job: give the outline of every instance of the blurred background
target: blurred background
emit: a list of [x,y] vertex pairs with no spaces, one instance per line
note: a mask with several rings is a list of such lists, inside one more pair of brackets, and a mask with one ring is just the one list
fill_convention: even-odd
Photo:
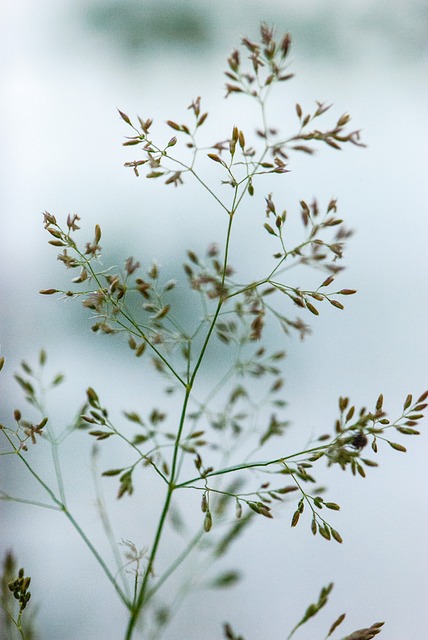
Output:
[[[373,406],[380,391],[392,416],[399,415],[406,393],[421,394],[427,386],[427,192],[426,188],[428,9],[426,0],[364,1],[219,0],[215,1],[83,0],[2,2],[0,9],[1,86],[0,333],[1,354],[8,360],[0,381],[0,421],[10,424],[13,409],[25,407],[12,375],[23,359],[34,362],[41,347],[47,349],[49,375],[64,371],[66,384],[49,398],[54,421],[72,420],[90,384],[109,401],[114,415],[124,409],[145,412],[162,399],[147,370],[117,341],[91,334],[88,315],[76,304],[39,296],[39,289],[69,285],[67,276],[43,229],[41,212],[47,210],[63,221],[69,212],[82,216],[82,239],[90,240],[95,222],[103,228],[103,248],[119,262],[130,254],[147,264],[155,257],[171,276],[182,262],[185,248],[203,248],[223,235],[216,208],[189,181],[179,190],[137,177],[122,164],[139,156],[135,149],[120,146],[128,131],[115,109],[161,122],[167,119],[185,122],[188,104],[199,95],[210,116],[203,128],[214,139],[226,139],[234,123],[248,133],[256,124],[240,96],[224,101],[224,62],[243,34],[255,39],[262,20],[292,34],[294,80],[273,94],[272,121],[286,131],[294,126],[296,101],[309,111],[317,100],[334,104],[331,119],[349,111],[355,128],[360,128],[368,149],[320,150],[315,157],[296,157],[291,164],[292,173],[260,187],[248,210],[248,225],[241,220],[232,260],[240,268],[256,272],[263,249],[269,257],[272,245],[258,230],[264,221],[264,195],[271,189],[280,207],[297,208],[298,200],[338,198],[339,213],[356,232],[345,254],[347,269],[338,280],[340,286],[358,289],[359,295],[346,300],[346,311],[326,312],[311,320],[313,334],[301,344],[297,336],[285,340],[285,396],[293,428],[285,444],[291,449],[330,429],[336,417],[338,395],[348,395],[357,406]],[[272,522],[261,517],[235,546],[227,563],[239,568],[245,577],[236,589],[225,592],[199,591],[188,597],[164,637],[169,640],[221,637],[221,622],[228,620],[245,639],[283,638],[326,583],[336,582],[329,609],[300,632],[303,640],[324,637],[335,617],[347,610],[346,631],[386,619],[385,637],[394,640],[425,638],[428,600],[426,542],[428,519],[426,477],[427,435],[407,440],[408,455],[382,449],[379,466],[364,480],[336,472],[327,473],[328,497],[342,505],[342,511],[330,519],[345,540],[341,546],[311,536],[306,525],[290,531],[290,508],[285,507]],[[68,523],[57,513],[2,500],[0,553],[12,547],[31,579],[40,637],[44,640],[121,639],[126,618],[110,586]],[[65,446],[63,462],[74,508],[89,532],[99,537],[99,520],[94,505],[88,439],[81,435]],[[154,493],[143,514],[135,501],[132,514],[113,503],[112,509],[121,520],[116,538],[132,539],[139,548],[146,545],[161,494]],[[43,498],[23,468],[3,456],[0,464],[1,488],[14,496]]]

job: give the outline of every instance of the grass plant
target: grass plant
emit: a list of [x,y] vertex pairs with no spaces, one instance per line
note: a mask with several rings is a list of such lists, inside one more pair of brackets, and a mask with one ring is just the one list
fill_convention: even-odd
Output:
[[[294,334],[302,339],[311,331],[308,322],[330,305],[342,314],[347,297],[356,294],[354,289],[336,286],[346,242],[351,235],[340,216],[335,197],[322,204],[316,200],[282,203],[281,185],[292,177],[289,173],[295,153],[312,156],[317,148],[364,147],[359,130],[352,130],[348,113],[332,119],[332,106],[319,102],[309,111],[297,102],[289,121],[295,120],[295,131],[284,135],[269,119],[268,104],[271,92],[288,85],[293,76],[289,63],[291,40],[289,33],[277,38],[273,28],[262,24],[258,42],[244,38],[227,60],[226,96],[232,103],[251,101],[257,105],[259,118],[255,131],[244,131],[238,124],[220,134],[220,141],[201,144],[201,130],[209,116],[200,97],[193,99],[183,121],[167,120],[162,141],[151,133],[153,119],[118,112],[128,134],[124,145],[138,157],[125,163],[139,177],[157,181],[171,188],[194,188],[196,201],[202,189],[211,198],[224,239],[222,245],[208,241],[205,253],[189,248],[180,273],[170,280],[155,261],[145,265],[130,255],[121,267],[107,266],[108,256],[101,257],[102,228],[97,223],[90,241],[80,241],[80,216],[71,213],[63,223],[52,212],[42,214],[50,245],[59,250],[58,258],[72,275],[70,289],[42,289],[41,294],[80,301],[92,317],[92,331],[120,341],[130,357],[150,361],[152,369],[151,383],[175,399],[176,414],[170,415],[162,408],[124,410],[121,421],[111,418],[105,399],[91,385],[80,403],[74,422],[66,426],[51,425],[44,397],[46,391],[64,384],[62,375],[54,376],[47,386],[40,382],[48,360],[43,349],[35,366],[24,361],[15,378],[27,402],[40,416],[35,422],[17,408],[9,425],[1,425],[2,456],[14,456],[45,493],[45,502],[2,494],[3,499],[30,503],[62,513],[95,559],[129,617],[123,640],[154,639],[173,632],[174,612],[186,593],[185,585],[179,586],[173,603],[161,599],[166,583],[196,552],[205,558],[208,566],[220,559],[258,517],[265,520],[266,529],[279,510],[288,515],[291,528],[298,526],[332,544],[342,544],[342,535],[330,524],[329,515],[341,506],[326,496],[317,476],[320,467],[339,467],[345,472],[362,477],[371,472],[383,447],[392,447],[398,455],[406,451],[401,438],[418,434],[417,426],[427,405],[428,392],[404,398],[401,415],[388,417],[381,393],[370,409],[355,407],[347,396],[339,398],[337,419],[330,433],[323,433],[297,451],[290,451],[287,442],[288,425],[284,386],[284,348],[272,349],[273,339],[279,346]],[[96,443],[95,490],[105,533],[111,544],[111,556],[105,557],[70,508],[61,465],[61,444],[71,435],[87,439],[89,449]],[[117,541],[102,495],[109,488],[135,509],[135,487],[149,486],[153,477],[164,487],[153,540]],[[4,561],[2,584],[2,638],[37,638],[31,615],[27,618],[30,580],[9,552]],[[272,241],[272,253],[264,258],[258,279],[236,273],[230,259],[232,248],[242,242],[233,225],[251,198],[261,201],[260,232]],[[291,638],[327,604],[333,585],[328,584],[284,638]],[[33,463],[30,449],[36,445],[49,452],[56,480],[51,485],[43,466]],[[201,506],[196,524],[180,514],[180,497],[191,492]],[[212,352],[221,352],[221,372],[207,393],[201,381],[208,379]],[[346,635],[346,640],[369,640],[381,632],[382,621]],[[127,463],[102,469],[103,449],[124,451]],[[239,573],[228,569],[210,580],[215,588],[230,587],[239,580]],[[177,530],[177,554],[170,564],[165,559],[165,536],[169,528]],[[262,192],[265,175],[277,176],[279,196]],[[301,219],[301,240],[290,245],[288,229]],[[319,638],[337,637],[344,613]],[[223,638],[243,640],[228,623],[223,625]],[[190,312],[185,316],[177,305],[177,290]],[[263,452],[274,441],[276,453],[272,458]],[[297,285],[298,281],[312,281],[317,278],[317,287]]]

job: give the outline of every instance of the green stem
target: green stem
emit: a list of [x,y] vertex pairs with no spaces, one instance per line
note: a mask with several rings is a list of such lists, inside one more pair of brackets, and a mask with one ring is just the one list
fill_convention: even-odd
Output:
[[0,500],[11,501],[19,503],[33,505],[42,508],[49,509],[57,511],[63,510],[58,506],[56,506],[40,502],[27,499],[18,498],[10,496],[1,492],[0,495]]
[[[168,480],[156,464],[150,459],[148,454],[143,454],[136,445],[119,431],[114,426],[108,419],[106,422],[106,424],[112,431],[129,445],[133,449],[138,453],[139,459],[132,465],[133,469],[141,460],[147,461],[153,467],[156,472],[162,479],[166,483],[168,483]],[[156,446],[155,450],[159,449],[161,446]]]
[[[20,611],[17,621],[10,612],[5,602],[2,597],[0,600],[3,611],[6,615],[10,621],[18,630],[22,639],[25,640],[25,636],[22,629],[21,622],[22,615],[22,611]],[[8,623],[6,621],[6,625],[9,629],[10,628]]]
[[[237,471],[255,468],[262,468],[277,464],[285,463],[284,461],[290,460],[298,456],[310,454],[319,451],[324,450],[331,446],[334,442],[327,445],[323,445],[295,453],[288,456],[284,456],[273,460],[248,463],[244,463],[213,471],[204,476],[204,480],[211,477],[228,474]],[[200,475],[184,482],[176,485],[176,489],[186,487],[193,483],[201,480]]]
[[17,626],[17,628],[19,632],[22,639],[22,640],[26,640],[25,637],[25,636],[24,632],[20,623]]
[[93,458],[93,464],[92,471],[98,509],[99,514],[103,528],[110,546],[117,570],[117,574],[116,575],[121,577],[124,590],[124,592],[127,596],[128,600],[130,600],[129,586],[125,576],[122,571],[123,567],[122,559],[119,552],[114,533],[110,520],[105,501],[101,483],[99,471],[96,465],[95,455]]
[[61,502],[65,505],[66,503],[65,491],[64,486],[61,467],[58,449],[58,444],[53,433],[51,429],[48,430],[51,446],[52,456],[60,497]]
[[[150,577],[152,573],[154,564],[167,516],[170,506],[173,492],[176,488],[176,481],[179,451],[181,439],[186,417],[188,404],[193,385],[202,362],[223,303],[222,297],[220,297],[216,311],[213,317],[198,358],[192,375],[187,385],[175,442],[170,474],[170,479],[162,511],[156,532],[153,545],[144,577],[139,592],[138,597],[133,605],[125,636],[125,640],[131,640],[139,616],[146,601],[146,594]],[[229,213],[229,220],[226,238],[222,280],[222,287],[224,284],[230,244],[232,223],[235,209],[232,209]]]
[[142,584],[137,598],[133,605],[126,632],[125,640],[131,640],[141,609],[144,604],[145,595],[149,578],[151,574],[158,547],[159,545],[163,529],[168,512],[172,496],[173,488],[169,484],[163,508],[158,525],[152,549]]
[[103,570],[105,574],[114,587],[121,601],[129,608],[130,605],[125,595],[120,588],[108,567],[92,543],[64,504],[58,499],[50,488],[34,470],[24,457],[17,450],[17,454],[28,470],[49,495],[53,501],[66,516],[92,553],[95,558]]
[[[162,361],[165,365],[184,387],[185,383],[175,370],[157,348],[149,340],[139,326],[123,309],[113,297],[109,295],[108,299],[112,304],[134,329],[137,335],[143,339]],[[104,291],[104,288],[97,274],[93,268],[88,258],[86,258],[76,246],[70,238],[70,246],[74,249],[90,272],[98,286],[100,291]],[[116,317],[114,321],[128,331],[130,331],[129,326],[121,322]]]
[[146,602],[150,600],[164,583],[174,572],[182,563],[188,556],[205,533],[204,529],[201,529],[192,539],[189,543],[184,549],[177,557],[167,570],[161,576],[154,587],[147,593]]
[[80,526],[69,511],[64,507],[63,509],[64,513],[80,536],[88,547],[102,568],[107,577],[115,589],[120,599],[129,610],[130,604],[126,596],[120,587],[104,561],[94,546]]

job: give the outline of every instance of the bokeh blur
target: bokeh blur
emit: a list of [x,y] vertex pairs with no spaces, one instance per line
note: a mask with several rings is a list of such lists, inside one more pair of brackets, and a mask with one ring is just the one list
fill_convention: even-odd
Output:
[[[41,347],[47,349],[49,372],[66,374],[66,384],[49,399],[56,421],[71,420],[91,384],[119,416],[121,409],[145,410],[162,399],[149,374],[117,341],[92,334],[87,314],[79,305],[38,295],[40,289],[67,285],[67,276],[41,223],[44,209],[63,220],[69,212],[81,215],[83,237],[90,239],[95,222],[103,227],[103,248],[118,261],[132,254],[146,263],[155,257],[171,275],[180,267],[186,247],[201,248],[222,236],[217,212],[189,181],[179,190],[137,177],[122,165],[139,153],[120,145],[128,131],[115,109],[161,122],[186,118],[189,103],[199,95],[210,115],[205,126],[215,139],[226,139],[234,123],[249,132],[256,124],[238,95],[224,102],[224,61],[243,35],[256,38],[261,20],[292,33],[294,80],[275,92],[271,107],[276,125],[288,129],[297,100],[309,110],[317,100],[333,103],[334,116],[349,111],[369,148],[321,151],[314,157],[296,157],[291,173],[261,187],[240,227],[232,261],[255,273],[260,260],[259,236],[253,234],[264,221],[264,194],[272,189],[281,207],[295,207],[299,199],[338,197],[339,212],[356,232],[345,255],[347,269],[340,277],[340,285],[359,290],[342,312],[326,312],[311,320],[313,334],[301,344],[296,336],[286,340],[285,394],[293,427],[286,447],[304,446],[309,438],[330,429],[336,416],[338,395],[349,395],[358,406],[372,405],[381,391],[392,415],[399,414],[406,393],[421,394],[427,386],[427,301],[428,245],[426,157],[427,142],[428,3],[424,0],[347,0],[268,0],[185,0],[38,0],[16,0],[0,4],[1,91],[0,346],[7,363],[0,379],[0,422],[10,422],[14,409],[24,405],[12,374],[22,360],[34,361]],[[427,435],[406,442],[408,454],[383,449],[379,465],[364,480],[336,472],[326,474],[330,498],[343,506],[333,522],[344,538],[343,546],[312,538],[307,527],[290,531],[290,511],[286,507],[273,522],[261,518],[234,548],[227,564],[241,569],[244,579],[234,591],[202,591],[190,594],[164,638],[171,640],[221,637],[221,622],[228,620],[248,640],[284,637],[325,583],[336,582],[330,605],[300,636],[304,640],[324,637],[333,619],[346,610],[348,630],[386,619],[385,638],[421,640],[426,636],[428,602],[426,542],[428,519],[426,481]],[[126,616],[87,550],[61,514],[3,500],[0,504],[0,555],[11,547],[31,577],[41,640],[121,639]],[[65,448],[63,463],[73,505],[88,531],[99,537],[99,522],[94,501],[88,440],[82,435]],[[116,535],[144,547],[160,497],[155,490],[143,513],[135,502],[130,514],[121,505],[111,507],[121,523]],[[17,496],[45,499],[25,469],[3,455],[0,463],[1,489]],[[98,545],[108,549],[101,535]]]

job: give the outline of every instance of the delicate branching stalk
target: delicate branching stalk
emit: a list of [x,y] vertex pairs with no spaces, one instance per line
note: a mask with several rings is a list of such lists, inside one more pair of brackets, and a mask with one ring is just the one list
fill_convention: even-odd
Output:
[[[334,197],[323,206],[317,200],[289,202],[285,210],[269,192],[262,201],[261,232],[270,236],[275,252],[256,279],[236,276],[230,260],[233,245],[240,242],[233,227],[245,204],[262,187],[264,175],[287,176],[290,159],[296,152],[311,155],[319,145],[338,150],[345,145],[363,146],[358,130],[348,130],[350,116],[346,113],[324,126],[331,105],[319,102],[307,112],[299,102],[295,105],[296,128],[294,133],[283,134],[270,122],[267,104],[274,87],[290,80],[289,57],[291,39],[288,33],[277,40],[273,29],[262,23],[259,43],[243,37],[241,50],[234,50],[228,59],[226,97],[240,95],[257,103],[260,121],[254,136],[234,125],[218,142],[201,146],[199,131],[208,117],[198,96],[189,106],[191,124],[168,120],[166,125],[175,135],[160,143],[151,132],[152,119],[137,117],[138,125],[122,110],[119,117],[133,131],[123,145],[139,149],[140,158],[124,163],[137,175],[178,187],[193,180],[208,193],[219,212],[219,224],[224,226],[223,246],[209,244],[204,256],[189,247],[183,266],[184,276],[167,280],[156,261],[145,267],[132,257],[127,257],[122,268],[101,264],[101,226],[96,223],[92,240],[83,245],[76,240],[80,217],[70,213],[63,225],[48,211],[42,216],[50,245],[61,249],[57,259],[77,274],[68,290],[49,288],[40,293],[80,299],[93,316],[92,332],[124,339],[135,358],[149,358],[166,393],[179,395],[177,414],[170,416],[156,406],[145,415],[125,409],[120,420],[112,420],[93,387],[89,387],[74,421],[57,434],[48,421],[43,386],[26,361],[16,379],[28,403],[42,415],[39,423],[27,419],[16,408],[12,426],[0,425],[6,447],[0,455],[15,455],[52,500],[50,504],[0,493],[0,498],[62,511],[95,558],[129,614],[124,640],[134,639],[140,622],[147,637],[158,637],[165,615],[156,627],[156,602],[162,587],[193,553],[205,553],[207,568],[223,555],[250,522],[260,515],[272,520],[281,503],[286,510],[297,493],[297,504],[289,509],[293,529],[309,511],[311,533],[341,543],[343,538],[319,512],[339,511],[340,505],[323,498],[315,476],[319,465],[336,466],[361,477],[378,463],[364,454],[369,445],[374,455],[384,443],[399,453],[407,450],[389,434],[418,435],[416,428],[427,406],[428,393],[406,397],[400,417],[388,420],[380,393],[372,411],[354,408],[347,397],[339,398],[339,414],[331,433],[325,433],[293,453],[284,442],[289,425],[285,417],[283,349],[272,351],[265,340],[265,328],[280,328],[286,335],[294,331],[303,339],[311,330],[303,318],[290,315],[295,308],[304,318],[318,316],[322,305],[344,310],[343,300],[357,291],[335,285],[335,280],[343,268],[340,264],[350,232],[344,226]],[[117,571],[114,577],[106,560],[68,509],[58,447],[71,433],[85,433],[96,440],[99,457],[107,440],[121,446],[129,454],[126,464],[99,472],[97,464],[94,482],[100,516]],[[164,491],[153,539],[141,546],[122,538],[127,562],[122,563],[101,482],[118,482],[117,499],[132,500],[139,471],[160,479]],[[179,507],[179,497],[186,490],[198,495],[202,515],[197,525],[185,523],[185,539],[174,559],[157,575],[155,568],[162,565],[165,530]],[[25,454],[39,441],[50,441],[55,490]],[[199,392],[212,345],[225,350],[224,367],[208,392]],[[333,583],[322,589],[317,602],[309,606],[287,638],[325,607]],[[294,267],[309,267],[323,273],[313,287],[313,275],[300,286],[290,276]],[[183,320],[172,293],[178,281],[188,293],[185,299],[191,318]],[[381,631],[382,622],[348,635],[345,640],[369,640]],[[238,573],[230,570],[205,583],[216,588],[234,585]],[[297,216],[303,224],[302,238],[292,247],[287,230]],[[26,597],[27,579],[21,574],[14,589],[22,605]],[[271,458],[258,453],[272,438],[277,438],[277,453]],[[226,622],[223,636],[230,640],[242,640]],[[330,626],[328,639],[346,617],[344,613]],[[24,638],[21,620],[9,616]],[[43,368],[47,355],[41,351],[38,364]],[[132,583],[123,569],[131,563]],[[55,388],[63,379],[56,376],[49,388]],[[213,168],[208,178],[202,177],[206,166]]]

